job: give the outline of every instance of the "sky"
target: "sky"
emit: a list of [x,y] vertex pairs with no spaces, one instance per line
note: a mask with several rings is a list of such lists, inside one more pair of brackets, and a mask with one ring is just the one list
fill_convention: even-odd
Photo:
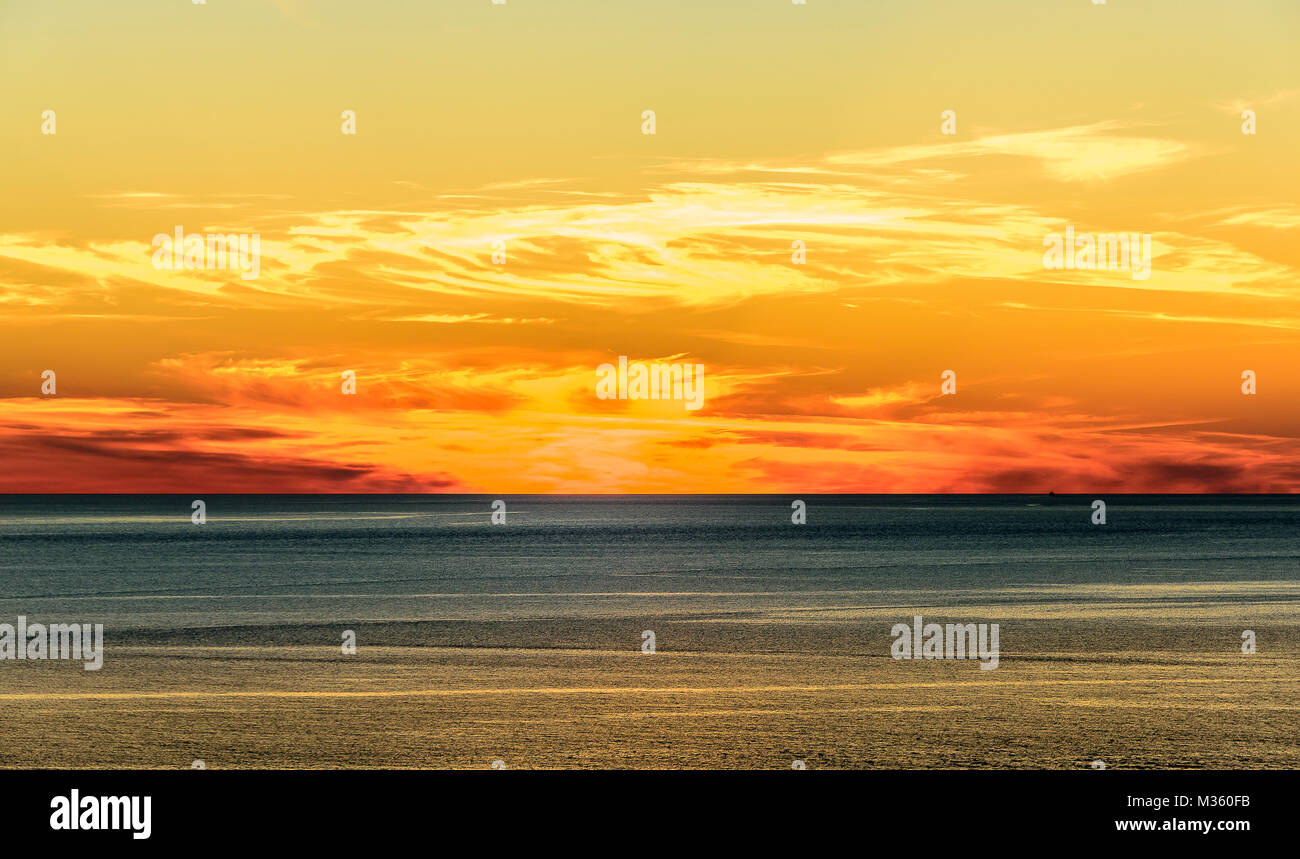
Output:
[[[713,0],[453,0],[147,0],[2,0],[0,25],[0,492],[474,492],[493,493],[898,492],[1292,492],[1300,490],[1300,53],[1300,6],[1292,0],[913,0]],[[599,398],[599,366],[619,361],[701,365],[702,401]],[[1044,249],[1066,232],[1150,236],[1150,271],[1046,267]],[[156,235],[257,235],[258,273],[158,267]]]

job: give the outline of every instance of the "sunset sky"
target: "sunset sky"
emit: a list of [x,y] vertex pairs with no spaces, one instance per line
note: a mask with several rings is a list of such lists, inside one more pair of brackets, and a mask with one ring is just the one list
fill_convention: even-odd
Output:
[[[1295,0],[990,0],[747,0],[507,0],[211,0],[3,1],[0,28],[0,492],[1294,492],[1300,488],[1300,10]],[[704,406],[596,398],[597,367],[620,357],[704,365]],[[180,226],[188,233],[259,233],[261,274],[155,269],[152,238]],[[1044,237],[1065,231],[1152,235],[1152,273],[1044,269]],[[1257,373],[1258,394],[1242,394],[1242,370]],[[57,373],[57,394],[40,394],[45,369]],[[943,371],[956,372],[957,394],[940,394]],[[357,134],[342,134],[342,111],[355,110]],[[656,111],[656,134],[642,134],[642,111]],[[1256,112],[1257,134],[1242,134],[1244,109]],[[943,111],[956,111],[956,134],[941,133]],[[339,388],[345,370],[357,373],[354,397]],[[56,134],[41,133],[45,110],[55,111]],[[806,243],[806,263],[791,260],[794,241]]]

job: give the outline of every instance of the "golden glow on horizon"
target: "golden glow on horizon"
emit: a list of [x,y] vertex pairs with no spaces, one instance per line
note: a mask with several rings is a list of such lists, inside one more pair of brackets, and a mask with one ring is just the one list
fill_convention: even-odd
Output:
[[[0,491],[947,492],[1288,492],[1300,489],[1300,287],[1297,63],[1290,42],[1300,11],[1263,2],[1235,7],[1229,22],[1207,1],[1047,9],[1026,0],[976,12],[951,0],[884,8],[849,3],[666,5],[376,4],[363,10],[342,2],[124,3],[115,13],[84,2],[59,11],[25,0],[0,9],[0,42],[6,48],[0,206]],[[704,364],[705,405],[596,399],[596,367],[619,357]],[[1152,273],[1044,269],[1044,236],[1065,231],[1151,234]],[[187,233],[260,234],[260,273],[154,269],[152,237],[180,225]],[[39,397],[44,369],[57,370],[58,396]],[[341,110],[357,110],[357,136],[339,134]],[[940,373],[956,370],[958,395],[940,396]],[[1241,110],[1258,112],[1259,134],[1241,134]],[[1241,395],[1242,370],[1257,372],[1258,395]],[[657,110],[657,134],[639,133],[645,108]],[[44,109],[57,111],[57,135],[40,134]],[[939,133],[944,109],[957,111],[957,134]],[[356,396],[339,393],[344,370],[357,372]],[[806,264],[792,263],[793,241],[806,243]]]

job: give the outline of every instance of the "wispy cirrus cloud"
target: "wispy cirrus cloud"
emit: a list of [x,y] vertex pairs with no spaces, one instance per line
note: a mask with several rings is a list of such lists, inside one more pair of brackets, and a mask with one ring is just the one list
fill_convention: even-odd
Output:
[[[139,475],[135,487],[166,492],[172,479],[234,491],[299,486],[387,492],[413,487],[524,491],[772,491],[808,487],[831,491],[1002,491],[1048,474],[1056,492],[1132,484],[1213,489],[1298,487],[1288,426],[1227,398],[1247,360],[1279,395],[1296,305],[1296,258],[1276,236],[1295,216],[1286,199],[1210,210],[1164,208],[1116,225],[1113,211],[1084,209],[1047,187],[1127,177],[1193,161],[1200,148],[1112,122],[796,159],[657,159],[639,192],[588,189],[580,179],[527,178],[430,196],[418,206],[293,211],[244,205],[224,223],[207,215],[187,231],[261,233],[261,277],[247,282],[230,272],[153,269],[149,234],[73,238],[45,233],[0,234],[0,319],[33,335],[10,349],[0,380],[7,414],[0,445],[34,454],[2,487],[103,486]],[[705,408],[688,414],[673,403],[594,399],[593,369],[621,354],[647,360],[681,355],[706,366]],[[1146,229],[1155,235],[1152,279],[1136,283],[1126,272],[1043,270],[1043,237],[1068,222],[1083,230]],[[186,199],[157,191],[105,196],[167,233]],[[964,181],[978,160],[993,156],[1035,190],[1011,204],[1003,192]],[[60,354],[61,397],[37,400],[34,381],[48,354]],[[958,398],[940,394],[937,373],[950,366],[960,373]],[[357,395],[339,393],[343,371],[357,373]],[[1190,365],[1214,383],[1180,381]],[[1233,356],[1220,368],[1206,342]],[[1251,339],[1259,328],[1277,336],[1274,344]]]

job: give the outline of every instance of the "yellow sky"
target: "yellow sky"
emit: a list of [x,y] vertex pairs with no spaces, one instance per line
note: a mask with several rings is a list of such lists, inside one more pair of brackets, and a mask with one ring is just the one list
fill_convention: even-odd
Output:
[[[1293,491],[1300,487],[1300,289],[1297,278],[1300,7],[1291,2],[875,2],[366,2],[231,0],[59,4],[10,0],[0,13],[0,397],[0,491],[962,492]],[[597,367],[619,357],[703,365],[704,405],[597,398]],[[1151,273],[1044,268],[1044,239],[1066,231],[1150,235]],[[156,269],[154,236],[187,232],[259,235],[259,271]],[[1242,371],[1256,373],[1257,394],[1242,394]],[[356,372],[356,395],[341,392],[342,372]],[[941,393],[943,371],[956,372],[956,394]],[[44,370],[56,371],[56,393],[42,395]],[[344,110],[356,112],[356,135],[342,133]],[[1254,111],[1256,134],[1242,134],[1244,110]],[[643,134],[644,110],[655,111],[655,134]]]

